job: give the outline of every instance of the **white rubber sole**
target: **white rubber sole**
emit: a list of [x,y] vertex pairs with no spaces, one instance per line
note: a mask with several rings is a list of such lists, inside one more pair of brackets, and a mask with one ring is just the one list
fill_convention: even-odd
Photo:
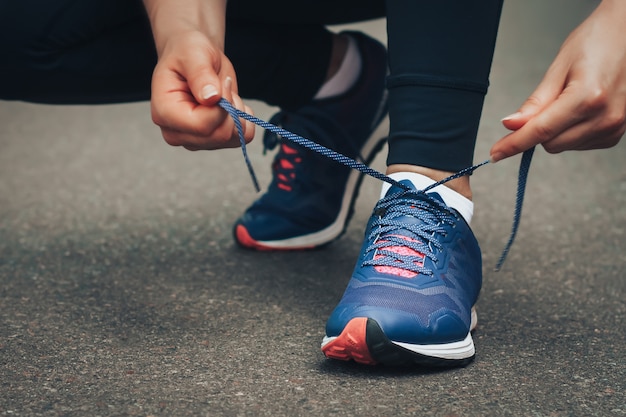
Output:
[[[475,328],[477,324],[477,314],[474,306],[471,311],[471,319],[470,330],[464,340],[445,344],[433,344],[429,345],[415,344],[391,341],[395,345],[419,355],[440,359],[456,361],[471,358],[475,355],[475,349],[471,333]],[[323,351],[325,346],[337,339],[337,337],[326,337],[323,338],[321,346]]]

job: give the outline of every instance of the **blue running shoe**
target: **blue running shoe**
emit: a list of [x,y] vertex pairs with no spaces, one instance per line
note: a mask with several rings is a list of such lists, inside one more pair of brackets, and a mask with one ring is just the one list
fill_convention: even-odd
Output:
[[[354,204],[363,174],[335,162],[324,156],[299,146],[271,132],[265,132],[264,143],[267,150],[280,146],[272,164],[273,178],[266,192],[239,218],[234,227],[234,237],[239,246],[260,250],[282,250],[311,249],[330,243],[343,233],[352,214]],[[272,118],[270,122],[351,158],[369,164],[385,143],[386,138],[373,134],[387,114],[387,97],[385,85],[387,70],[386,48],[379,41],[357,32],[346,33],[356,40],[362,58],[362,73],[353,87],[342,95],[327,99],[315,100],[293,112],[281,111]]]
[[482,264],[480,248],[469,226],[459,213],[445,204],[438,193],[418,191],[409,179],[400,182],[410,187],[409,192],[393,186],[376,205],[367,226],[364,243],[352,277],[342,298],[328,320],[322,350],[328,358],[354,361],[366,364],[441,366],[455,366],[468,364],[474,357],[475,351],[471,333],[477,320],[474,308],[482,285]]

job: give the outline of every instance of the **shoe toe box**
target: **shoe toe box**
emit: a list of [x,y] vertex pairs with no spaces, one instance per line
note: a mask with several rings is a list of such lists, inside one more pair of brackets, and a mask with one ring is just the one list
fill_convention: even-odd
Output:
[[426,296],[414,293],[408,294],[391,294],[395,291],[382,291],[378,289],[374,298],[360,294],[352,294],[352,296],[360,298],[360,302],[351,301],[349,293],[335,309],[327,322],[326,334],[330,337],[339,335],[350,321],[355,318],[366,318],[376,321],[386,335],[391,341],[415,344],[429,344],[448,343],[463,340],[469,332],[471,323],[471,306],[460,306],[447,295],[443,294],[436,296],[431,295]]

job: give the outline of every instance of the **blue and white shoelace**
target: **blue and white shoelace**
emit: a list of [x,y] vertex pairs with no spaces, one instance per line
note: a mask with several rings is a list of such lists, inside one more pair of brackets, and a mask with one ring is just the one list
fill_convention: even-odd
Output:
[[[258,181],[248,155],[240,118],[250,121],[264,129],[272,132],[303,147],[319,153],[339,163],[397,187],[401,189],[407,190],[406,186],[380,172],[373,169],[362,163],[316,143],[308,139],[235,108],[230,102],[223,98],[217,103],[228,112],[233,119],[238,132],[242,152],[256,191],[260,191]],[[506,258],[515,239],[520,222],[523,203],[529,170],[535,148],[533,147],[524,152],[522,156],[519,169],[516,202],[512,227],[508,241],[496,265],[495,270],[500,270]],[[431,189],[457,178],[470,174],[479,168],[489,163],[490,159],[464,169],[419,191],[425,193]]]

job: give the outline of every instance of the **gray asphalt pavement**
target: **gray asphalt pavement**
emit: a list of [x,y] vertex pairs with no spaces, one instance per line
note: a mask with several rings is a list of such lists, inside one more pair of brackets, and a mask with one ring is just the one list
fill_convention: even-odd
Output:
[[[478,307],[479,325],[475,333],[476,361],[464,368],[441,371],[368,367],[325,359],[319,349],[326,319],[344,290],[362,241],[363,229],[381,185],[376,179],[365,179],[354,218],[343,238],[323,250],[301,253],[256,253],[236,248],[231,237],[231,224],[256,197],[239,149],[195,153],[167,146],[150,120],[148,103],[101,106],[48,106],[0,101],[0,416],[391,416],[414,415],[455,416],[626,416],[626,147],[623,143],[610,150],[549,155],[539,148],[531,169],[521,229],[506,263],[500,273],[492,270],[508,237],[513,214],[519,157],[479,169],[472,178],[476,205],[473,226],[484,253],[484,287]],[[563,40],[597,3],[589,0],[514,0],[506,2],[475,159],[486,160],[490,146],[506,132],[498,120],[515,110],[539,82]],[[260,140],[248,147],[262,186],[268,185],[270,156],[263,156]],[[355,26],[384,39],[383,20]],[[256,115],[268,119],[274,109],[252,101]],[[383,154],[372,165],[384,169]]]

